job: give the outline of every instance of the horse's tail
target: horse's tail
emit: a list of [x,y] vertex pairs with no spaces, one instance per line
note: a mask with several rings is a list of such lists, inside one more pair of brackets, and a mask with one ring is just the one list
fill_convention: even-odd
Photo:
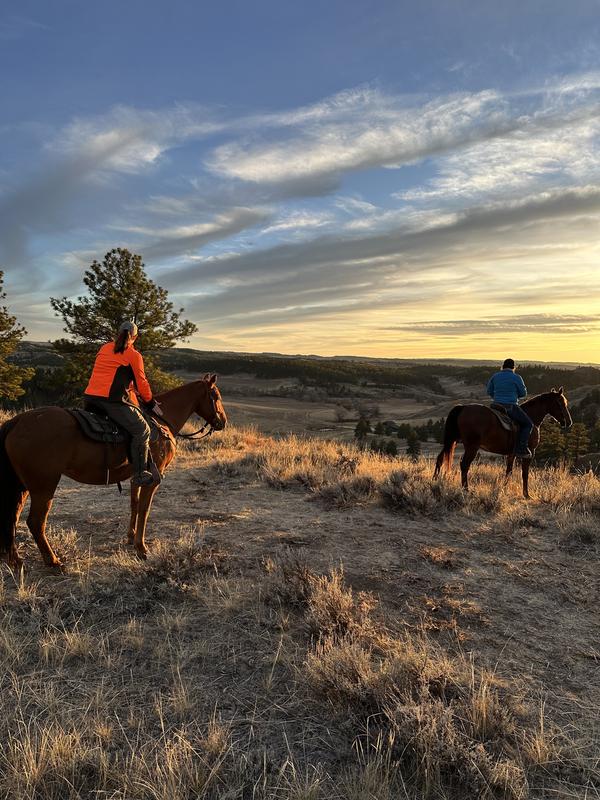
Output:
[[442,465],[448,470],[452,463],[455,447],[460,438],[458,426],[458,418],[463,409],[463,405],[456,405],[451,410],[446,419],[444,430],[443,447],[437,458],[434,477],[439,475]]
[[16,473],[6,451],[6,438],[17,423],[19,417],[14,417],[0,427],[0,554],[9,554],[13,551],[15,544],[15,533],[17,510],[22,500],[23,494],[26,490]]

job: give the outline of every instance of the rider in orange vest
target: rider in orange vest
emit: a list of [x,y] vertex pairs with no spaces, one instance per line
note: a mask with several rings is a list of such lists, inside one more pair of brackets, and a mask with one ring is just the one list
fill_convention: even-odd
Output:
[[[90,379],[84,394],[86,406],[99,408],[132,436],[131,453],[133,470],[132,483],[141,486],[150,485],[156,482],[151,472],[147,469],[150,428],[137,407],[136,392],[146,406],[150,406],[153,402],[152,390],[145,376],[143,358],[133,345],[138,335],[137,324],[126,320],[120,327],[115,341],[104,344],[98,352]],[[155,400],[153,407],[159,414],[163,411]]]

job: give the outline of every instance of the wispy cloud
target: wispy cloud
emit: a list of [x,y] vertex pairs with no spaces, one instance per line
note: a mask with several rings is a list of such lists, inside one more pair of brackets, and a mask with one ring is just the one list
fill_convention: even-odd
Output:
[[[445,336],[461,337],[465,335],[482,334],[512,333],[581,334],[597,332],[600,328],[600,315],[570,315],[531,314],[477,319],[414,321],[409,325],[394,325],[391,329],[399,332],[420,334],[434,337]],[[390,327],[384,329],[389,331]]]
[[93,157],[98,153],[97,171],[106,170],[129,173],[134,173],[156,163],[164,152],[190,139],[198,140],[221,131],[226,126],[207,110],[197,105],[183,105],[157,111],[135,109],[125,106],[115,106],[108,114],[95,118],[75,119],[61,131],[48,145],[48,149],[62,157],[72,158]]
[[14,41],[25,37],[34,32],[39,31],[49,30],[48,26],[23,15],[5,15],[0,17],[0,41]]
[[436,155],[515,135],[535,139],[554,129],[559,129],[592,120],[597,116],[598,75],[590,74],[584,79],[568,83],[563,81],[535,92],[513,96],[491,91],[467,93],[435,98],[417,105],[408,103],[406,98],[393,97],[375,91],[331,103],[317,114],[304,113],[295,124],[293,131],[275,136],[265,134],[265,141],[246,140],[218,146],[206,161],[208,168],[220,176],[248,181],[271,183],[305,180],[310,176],[338,176],[348,172],[378,167],[398,167]]

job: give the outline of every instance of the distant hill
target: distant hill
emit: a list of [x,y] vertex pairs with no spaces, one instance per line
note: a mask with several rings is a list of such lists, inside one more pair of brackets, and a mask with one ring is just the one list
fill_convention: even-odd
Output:
[[[469,386],[484,386],[492,370],[498,367],[498,362],[450,359],[396,359],[343,356],[326,357],[310,355],[260,354],[196,350],[182,347],[169,349],[158,354],[163,369],[182,374],[201,374],[210,371],[225,375],[250,374],[259,379],[294,379],[306,385],[324,387],[330,396],[334,395],[338,387],[355,386],[399,389],[414,387],[442,396],[448,394],[442,381],[449,378]],[[531,394],[546,391],[555,386],[564,385],[568,390],[600,386],[600,367],[591,365],[538,363],[521,365],[520,370]],[[15,363],[33,366],[40,370],[53,369],[64,363],[63,357],[54,351],[50,342],[26,341],[21,342],[12,358]]]

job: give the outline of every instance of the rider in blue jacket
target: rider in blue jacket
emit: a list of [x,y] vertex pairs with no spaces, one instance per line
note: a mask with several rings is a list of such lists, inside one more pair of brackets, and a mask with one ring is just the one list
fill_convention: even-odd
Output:
[[495,373],[487,383],[487,394],[498,404],[504,406],[507,414],[519,427],[519,433],[516,451],[516,456],[522,458],[531,458],[532,454],[528,447],[528,441],[534,426],[526,412],[518,406],[519,399],[524,399],[528,394],[522,378],[515,373],[515,363],[513,359],[505,359],[501,371]]

